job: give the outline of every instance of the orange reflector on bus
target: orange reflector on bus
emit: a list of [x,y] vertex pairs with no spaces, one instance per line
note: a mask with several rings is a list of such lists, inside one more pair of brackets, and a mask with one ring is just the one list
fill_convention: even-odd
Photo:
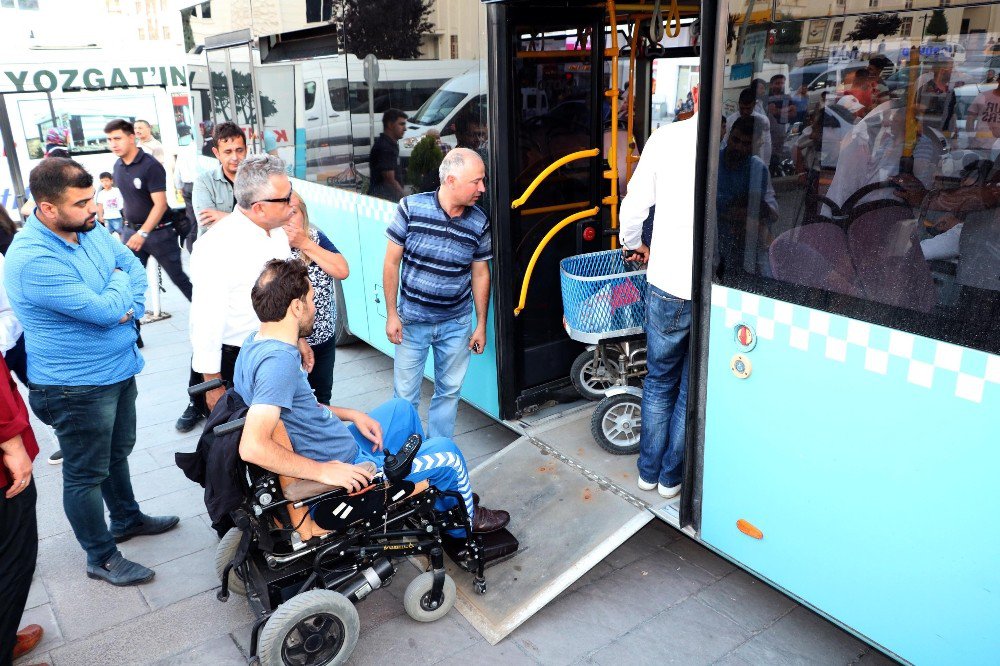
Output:
[[738,519],[736,524],[739,531],[755,539],[761,540],[764,537],[762,531],[750,523],[742,519]]

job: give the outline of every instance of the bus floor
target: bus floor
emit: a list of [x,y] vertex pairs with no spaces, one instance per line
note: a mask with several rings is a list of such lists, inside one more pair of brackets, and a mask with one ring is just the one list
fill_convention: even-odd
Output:
[[[411,664],[501,663],[514,665],[655,663],[710,664],[857,664],[879,666],[890,663],[858,640],[746,574],[659,520],[652,521],[595,565],[551,603],[497,645],[492,645],[457,611],[432,624],[415,623],[403,611],[402,596],[418,569],[402,562],[394,583],[360,603],[361,633],[351,664],[375,664],[405,658]],[[185,406],[190,354],[186,301],[168,281],[162,303],[173,317],[143,327],[145,368],[138,378],[139,435],[130,462],[134,488],[144,511],[181,515],[180,527],[162,536],[131,540],[120,547],[126,556],[154,568],[157,577],[139,588],[116,588],[84,577],[85,558],[68,525],[62,507],[61,468],[43,462],[57,448],[49,428],[32,419],[42,449],[34,468],[38,492],[39,546],[38,565],[21,626],[39,622],[46,631],[41,645],[16,663],[21,666],[46,662],[60,666],[103,664],[246,666],[252,617],[244,599],[218,602],[214,560],[218,539],[208,525],[201,488],[187,480],[173,462],[173,452],[194,450],[197,433],[178,434],[172,425]],[[368,410],[391,396],[391,360],[363,343],[340,348],[334,375],[339,404]],[[475,468],[519,437],[465,405],[460,408],[457,441]],[[538,551],[523,531],[532,519],[512,507],[512,530],[522,541],[522,553],[502,565],[526,568]],[[552,445],[561,433],[569,446],[597,448],[584,430],[556,429],[535,434]],[[495,567],[487,570],[488,598],[502,599],[501,573]],[[573,535],[561,529],[547,537],[553,543],[569,549]],[[489,505],[504,509],[491,488],[482,498]],[[458,588],[471,590],[470,576],[455,577]],[[620,458],[622,473],[631,472],[633,458]],[[509,484],[527,494],[529,484]],[[552,462],[552,457],[536,454],[539,460]]]

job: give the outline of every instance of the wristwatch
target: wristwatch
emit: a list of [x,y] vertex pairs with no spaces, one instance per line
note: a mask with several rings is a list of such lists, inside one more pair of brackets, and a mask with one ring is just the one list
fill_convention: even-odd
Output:
[[126,318],[126,320],[132,319],[133,318],[135,313],[134,308],[130,308],[125,314]]
[[148,232],[142,230],[138,230],[137,234],[144,239],[148,238],[149,235]]

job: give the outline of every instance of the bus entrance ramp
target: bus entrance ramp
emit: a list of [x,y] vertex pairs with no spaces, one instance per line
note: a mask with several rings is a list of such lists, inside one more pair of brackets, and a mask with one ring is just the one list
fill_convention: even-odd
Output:
[[[520,550],[511,558],[487,568],[488,591],[482,596],[468,586],[458,586],[457,609],[494,646],[656,516],[678,526],[677,500],[664,501],[656,494],[637,490],[636,457],[609,454],[600,449],[590,434],[590,409],[534,424],[508,422],[524,435],[471,472],[472,485],[487,506],[508,510],[512,516],[507,529],[520,541]],[[458,571],[451,570],[452,577],[459,581]]]

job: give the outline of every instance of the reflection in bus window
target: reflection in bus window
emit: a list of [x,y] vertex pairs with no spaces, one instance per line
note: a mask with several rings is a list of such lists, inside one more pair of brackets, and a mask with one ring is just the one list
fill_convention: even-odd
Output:
[[[997,353],[1000,346],[993,333],[1000,322],[1000,92],[995,75],[1000,64],[985,47],[984,33],[970,34],[961,20],[949,23],[949,33],[923,43],[918,35],[859,40],[855,31],[861,16],[844,18],[842,36],[829,33],[827,19],[806,21],[793,30],[781,23],[781,35],[796,35],[783,43],[765,38],[775,25],[755,15],[750,21],[736,23],[738,35],[728,50],[722,106],[726,114],[718,165],[716,278],[722,283]],[[798,16],[825,16],[827,4],[801,3]],[[769,161],[759,134],[766,119],[771,140]],[[1000,26],[985,27],[995,35]]]
[[313,81],[309,81],[304,84],[304,108],[307,110],[311,110],[315,103],[316,91],[316,83]]

